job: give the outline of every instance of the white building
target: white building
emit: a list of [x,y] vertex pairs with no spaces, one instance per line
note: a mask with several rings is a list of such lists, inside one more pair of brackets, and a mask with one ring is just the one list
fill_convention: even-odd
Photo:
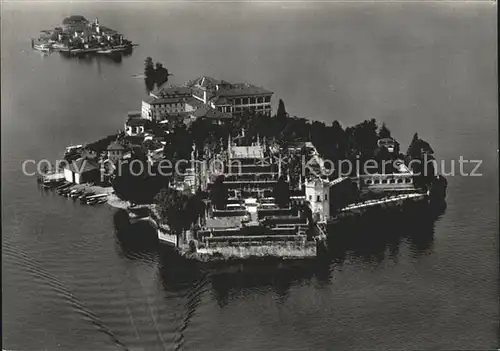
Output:
[[186,99],[182,97],[174,97],[156,98],[151,96],[142,102],[141,113],[142,118],[151,120],[160,121],[164,120],[168,114],[173,113],[185,112],[185,107]]
[[305,191],[306,199],[309,203],[313,214],[313,217],[316,221],[321,222],[328,220],[330,213],[329,197],[330,187],[330,182],[318,178],[313,179],[305,181]]
[[246,109],[250,109],[270,115],[272,111],[271,106],[271,100],[273,93],[263,88],[246,83],[238,83],[234,84],[223,80],[217,80],[213,78],[203,76],[187,84],[192,90],[192,95],[199,100],[222,112],[236,114],[240,114]]
[[82,158],[80,158],[65,165],[64,172],[64,176],[66,181],[71,183],[80,184],[88,182],[98,182],[100,179],[100,171],[95,161],[90,160]]
[[271,100],[273,93],[263,88],[246,83],[239,83],[235,84],[225,81],[203,76],[185,84],[185,86],[175,86],[163,88],[157,91],[151,92],[149,97],[142,102],[141,111],[142,118],[160,121],[164,119],[166,115],[175,113],[186,112],[193,112],[202,107],[208,107],[221,113],[231,115],[240,114],[246,109],[270,115],[272,111]]

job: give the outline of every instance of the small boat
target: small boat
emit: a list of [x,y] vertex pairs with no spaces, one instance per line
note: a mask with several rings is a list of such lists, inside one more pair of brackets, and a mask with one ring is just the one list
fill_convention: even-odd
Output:
[[92,206],[93,205],[106,203],[107,202],[107,198],[105,197],[102,198],[94,199],[90,200],[92,201],[87,201],[87,204]]
[[69,50],[68,46],[62,43],[61,43],[55,42],[57,43],[52,44],[52,48],[57,50],[61,50],[65,51]]
[[64,196],[66,196],[66,194],[69,194],[71,190],[69,186],[68,188],[64,188],[57,191],[58,194]]
[[74,191],[69,194],[70,197],[75,200],[81,195],[85,192],[83,191],[85,190],[82,189]]
[[113,52],[114,51],[110,48],[105,48],[107,49],[101,49],[96,52],[99,54],[109,54]]
[[58,191],[69,187],[73,184],[71,183],[68,182],[64,183],[56,187],[55,190]]
[[44,180],[42,184],[42,187],[48,189],[54,188],[59,186],[65,180],[57,179],[51,179],[49,180]]
[[102,204],[107,202],[107,197],[103,197],[105,198],[101,198],[96,200],[96,204]]
[[88,196],[86,199],[86,203],[89,205],[93,205],[99,203],[104,203],[99,201],[105,200],[103,201],[106,202],[107,200],[107,194],[98,194],[96,195]]
[[87,197],[95,195],[95,192],[91,191],[90,192],[86,192],[80,195],[78,198],[80,201],[80,202],[84,203],[86,201]]
[[34,43],[33,46],[34,49],[44,53],[50,53],[51,49],[51,46],[49,44],[41,43]]

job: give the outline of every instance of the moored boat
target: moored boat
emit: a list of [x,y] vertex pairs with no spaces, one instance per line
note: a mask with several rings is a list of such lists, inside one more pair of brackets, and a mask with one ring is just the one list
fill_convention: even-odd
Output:
[[33,43],[33,47],[34,49],[44,53],[50,53],[50,52],[52,48],[53,47],[49,44],[45,43]]
[[86,204],[91,205],[92,205],[105,202],[107,201],[108,194],[96,194],[98,195],[93,195],[86,198]]

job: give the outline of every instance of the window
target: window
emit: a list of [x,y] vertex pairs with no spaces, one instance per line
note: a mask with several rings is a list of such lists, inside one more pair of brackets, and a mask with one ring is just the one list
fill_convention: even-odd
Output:
[[309,195],[309,201],[312,201],[312,195]]
[[258,103],[263,103],[263,97],[259,97],[258,99]]
[[265,102],[269,103],[271,99],[271,97],[270,96],[266,96],[265,98]]
[[256,102],[256,98],[253,97],[248,100],[250,100],[250,104],[255,104]]
[[317,195],[317,202],[320,202],[321,201],[320,196],[321,195]]
[[240,98],[236,98],[235,101],[235,105],[241,105],[241,99]]
[[399,183],[403,183],[403,178],[402,180],[401,178],[396,181]]
[[248,104],[248,98],[243,98],[243,104],[246,105]]
[[328,197],[326,193],[324,196],[325,201],[328,200]]

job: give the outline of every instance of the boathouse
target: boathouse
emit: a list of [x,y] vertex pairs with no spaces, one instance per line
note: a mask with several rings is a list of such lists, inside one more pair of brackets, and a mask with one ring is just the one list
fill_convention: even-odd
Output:
[[100,171],[98,166],[96,162],[92,160],[81,158],[77,159],[77,160],[67,163],[64,168],[64,176],[66,181],[71,183],[80,184],[88,182],[98,182],[100,179]]

